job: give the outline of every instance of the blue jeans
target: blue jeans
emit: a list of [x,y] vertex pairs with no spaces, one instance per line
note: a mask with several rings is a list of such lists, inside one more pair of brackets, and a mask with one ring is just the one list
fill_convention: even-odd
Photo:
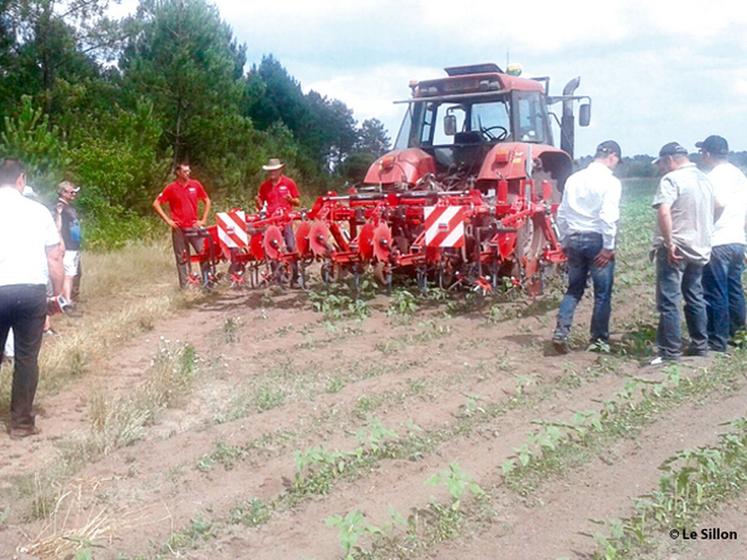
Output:
[[704,267],[702,282],[707,311],[707,326],[709,347],[715,350],[722,351],[726,349],[729,338],[733,337],[737,331],[745,327],[745,298],[742,286],[741,278],[744,267],[745,246],[741,244],[726,244],[712,247],[711,261]]
[[603,248],[602,235],[598,233],[586,232],[573,234],[564,241],[564,250],[567,257],[568,281],[568,287],[565,295],[560,304],[554,338],[559,339],[566,339],[570,332],[576,307],[584,293],[589,275],[591,275],[594,292],[594,303],[590,331],[592,341],[607,341],[609,337],[609,324],[611,312],[611,301],[614,273],[614,261],[610,261],[606,266],[599,268],[593,264],[594,259]]
[[684,259],[673,265],[668,261],[666,248],[658,248],[656,252],[656,296],[657,310],[660,314],[657,332],[657,343],[660,356],[666,359],[678,359],[682,353],[682,343],[680,321],[680,294],[685,298],[685,317],[690,340],[690,352],[705,353],[708,349],[707,320],[706,306],[701,282],[703,266]]

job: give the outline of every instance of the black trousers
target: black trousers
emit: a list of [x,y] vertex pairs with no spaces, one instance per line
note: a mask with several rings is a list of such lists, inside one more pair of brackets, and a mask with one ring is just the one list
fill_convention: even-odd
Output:
[[42,341],[44,323],[47,311],[46,292],[46,285],[19,284],[19,285],[0,286],[0,353],[2,353],[10,327],[14,332],[15,360],[12,386],[10,428],[25,428],[34,426],[34,416],[32,408],[39,378],[38,357]]

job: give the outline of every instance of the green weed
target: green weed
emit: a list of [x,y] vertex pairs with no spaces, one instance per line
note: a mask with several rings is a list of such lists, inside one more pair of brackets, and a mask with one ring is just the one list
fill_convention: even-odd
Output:
[[262,386],[258,391],[255,397],[254,401],[257,411],[262,412],[272,409],[283,404],[285,400],[285,393],[282,389],[274,388],[270,386]]
[[213,524],[200,518],[192,519],[189,527],[181,531],[172,534],[166,544],[162,552],[166,553],[168,552],[174,554],[174,550],[194,548],[202,541],[206,541],[215,537],[215,531]]
[[325,392],[330,393],[338,393],[345,385],[345,381],[340,377],[332,377],[328,382],[325,388]]
[[419,307],[417,296],[412,293],[408,290],[404,288],[396,288],[392,293],[390,299],[389,307],[387,310],[387,316],[401,316],[410,317],[416,313]]
[[246,450],[242,447],[229,445],[223,442],[218,442],[215,449],[211,453],[200,458],[197,465],[198,469],[204,472],[210,471],[217,464],[221,464],[227,470],[232,469],[238,461],[242,459],[246,454]]
[[271,516],[271,508],[261,500],[257,498],[252,498],[244,503],[231,509],[229,517],[230,522],[234,524],[241,524],[250,527],[255,527],[263,524],[267,522]]
[[338,529],[338,533],[339,541],[345,555],[345,560],[352,560],[355,558],[354,554],[358,549],[357,545],[359,540],[366,534],[380,534],[381,530],[365,521],[364,515],[359,510],[353,510],[344,516],[336,515],[327,518],[325,521],[326,526]]
[[240,325],[240,320],[229,317],[224,321],[223,329],[224,339],[226,343],[234,343],[238,342],[239,338],[238,333]]

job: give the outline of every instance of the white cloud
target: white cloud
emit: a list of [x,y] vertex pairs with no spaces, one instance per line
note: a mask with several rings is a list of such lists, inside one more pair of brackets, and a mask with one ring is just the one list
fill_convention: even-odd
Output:
[[648,21],[653,28],[666,35],[696,39],[706,39],[713,38],[730,28],[740,32],[737,37],[744,40],[744,29],[739,27],[747,22],[747,10],[738,8],[736,2],[725,0],[681,0],[671,1],[647,2],[645,8]]
[[456,5],[452,2],[435,2],[420,0],[419,5],[425,28],[452,44],[475,48],[490,46],[531,53],[541,53],[553,51],[571,45],[616,41],[628,34],[623,13],[626,9],[622,2],[607,1],[603,3],[593,0],[582,0],[572,3],[552,0],[527,3],[474,0],[463,0]]
[[726,0],[659,0],[580,0],[574,1],[542,0],[526,3],[491,0],[366,0],[278,0],[268,3],[217,0],[217,6],[239,40],[247,44],[249,64],[258,63],[263,54],[273,53],[306,90],[312,89],[347,103],[359,121],[373,116],[383,121],[394,137],[404,109],[390,102],[409,97],[408,80],[440,77],[444,66],[493,61],[502,65],[509,49],[512,61],[522,62],[527,75],[550,75],[554,93],[570,78],[580,74],[583,81],[578,93],[594,97],[593,126],[577,131],[578,153],[589,153],[600,139],[615,137],[625,144],[627,153],[654,152],[666,141],[677,137],[682,143],[695,141],[711,131],[721,131],[736,149],[747,149],[747,132],[742,130],[747,114],[744,97],[747,93],[747,32],[747,11]]

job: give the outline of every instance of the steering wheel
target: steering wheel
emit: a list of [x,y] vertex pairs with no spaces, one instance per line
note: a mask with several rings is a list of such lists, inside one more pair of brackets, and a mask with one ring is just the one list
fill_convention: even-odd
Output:
[[[504,127],[499,125],[489,126],[491,127],[480,128],[481,134],[489,141],[500,141],[505,139],[508,135],[508,130]],[[496,136],[490,131],[496,130],[496,129],[500,132]]]

